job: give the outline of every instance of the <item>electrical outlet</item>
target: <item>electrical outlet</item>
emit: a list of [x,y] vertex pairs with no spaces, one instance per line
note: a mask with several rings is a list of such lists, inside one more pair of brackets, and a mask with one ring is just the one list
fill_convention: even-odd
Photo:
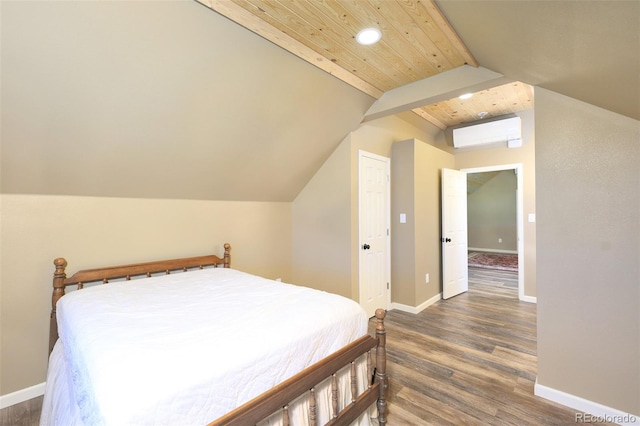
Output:
[[502,238],[498,238],[498,243],[502,243]]
[[428,283],[429,283],[430,279],[429,273],[426,273],[425,278],[425,282]]

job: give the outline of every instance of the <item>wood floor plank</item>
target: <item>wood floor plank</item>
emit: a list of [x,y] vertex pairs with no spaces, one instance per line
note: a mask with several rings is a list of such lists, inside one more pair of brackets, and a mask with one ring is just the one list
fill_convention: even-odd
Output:
[[40,413],[43,399],[43,395],[26,401],[22,403],[7,407],[1,410],[0,411],[0,426],[35,426],[39,425]]
[[469,268],[469,291],[451,299],[437,302],[417,315],[394,310],[388,312],[385,322],[387,326],[388,368],[391,391],[389,395],[389,425],[563,425],[575,423],[576,411],[536,396],[533,392],[537,371],[536,340],[536,305],[518,300],[518,278],[515,272]]

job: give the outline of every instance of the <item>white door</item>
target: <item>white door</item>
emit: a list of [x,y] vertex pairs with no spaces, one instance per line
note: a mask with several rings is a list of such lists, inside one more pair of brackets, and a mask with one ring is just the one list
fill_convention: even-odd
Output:
[[442,169],[442,236],[443,288],[443,298],[448,299],[468,290],[468,256],[467,227],[467,176],[465,172],[449,169]]
[[359,155],[359,291],[359,302],[369,316],[373,316],[377,308],[387,309],[389,299],[390,259],[389,255],[390,251],[389,222],[390,208],[389,177],[390,159],[366,152],[360,150]]

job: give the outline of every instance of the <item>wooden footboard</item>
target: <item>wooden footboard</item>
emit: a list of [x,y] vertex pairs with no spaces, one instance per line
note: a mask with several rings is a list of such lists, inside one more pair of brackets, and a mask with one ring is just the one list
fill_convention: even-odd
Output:
[[201,269],[207,266],[217,267],[222,264],[224,268],[230,268],[230,244],[224,243],[224,254],[222,258],[212,255],[143,263],[84,270],[79,271],[67,278],[65,270],[68,262],[63,258],[54,259],[55,270],[53,280],[52,307],[50,319],[49,355],[58,339],[58,331],[56,313],[56,307],[58,300],[64,295],[66,286],[76,285],[78,289],[82,289],[84,285],[97,282],[106,283],[110,280],[121,279],[129,280],[135,277],[144,276],[149,277],[154,274],[169,274],[173,271],[184,271],[197,268]]
[[[288,426],[290,422],[288,408],[288,404],[305,393],[309,393],[309,426],[316,426],[315,386],[329,377],[332,381],[332,418],[326,425],[339,426],[348,426],[372,405],[377,402],[378,417],[378,425],[385,425],[387,408],[386,397],[388,382],[386,371],[386,332],[384,326],[385,309],[378,309],[375,314],[376,320],[376,338],[364,336],[328,357],[313,365],[261,395],[212,422],[207,426],[239,426],[254,425],[281,410],[283,425]],[[356,381],[354,364],[356,359],[364,354],[370,353],[375,347],[375,365],[373,376],[368,382],[372,384],[361,395],[356,395],[355,385]],[[337,387],[336,374],[340,369],[351,364],[352,402],[338,412]]]

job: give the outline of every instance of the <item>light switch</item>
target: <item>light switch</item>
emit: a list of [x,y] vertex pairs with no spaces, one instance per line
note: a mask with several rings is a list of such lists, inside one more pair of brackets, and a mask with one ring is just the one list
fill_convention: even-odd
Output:
[[404,213],[400,213],[400,219],[399,217],[400,223],[406,223],[406,214]]
[[528,216],[528,222],[533,223],[536,221],[536,217],[535,213],[529,213]]

